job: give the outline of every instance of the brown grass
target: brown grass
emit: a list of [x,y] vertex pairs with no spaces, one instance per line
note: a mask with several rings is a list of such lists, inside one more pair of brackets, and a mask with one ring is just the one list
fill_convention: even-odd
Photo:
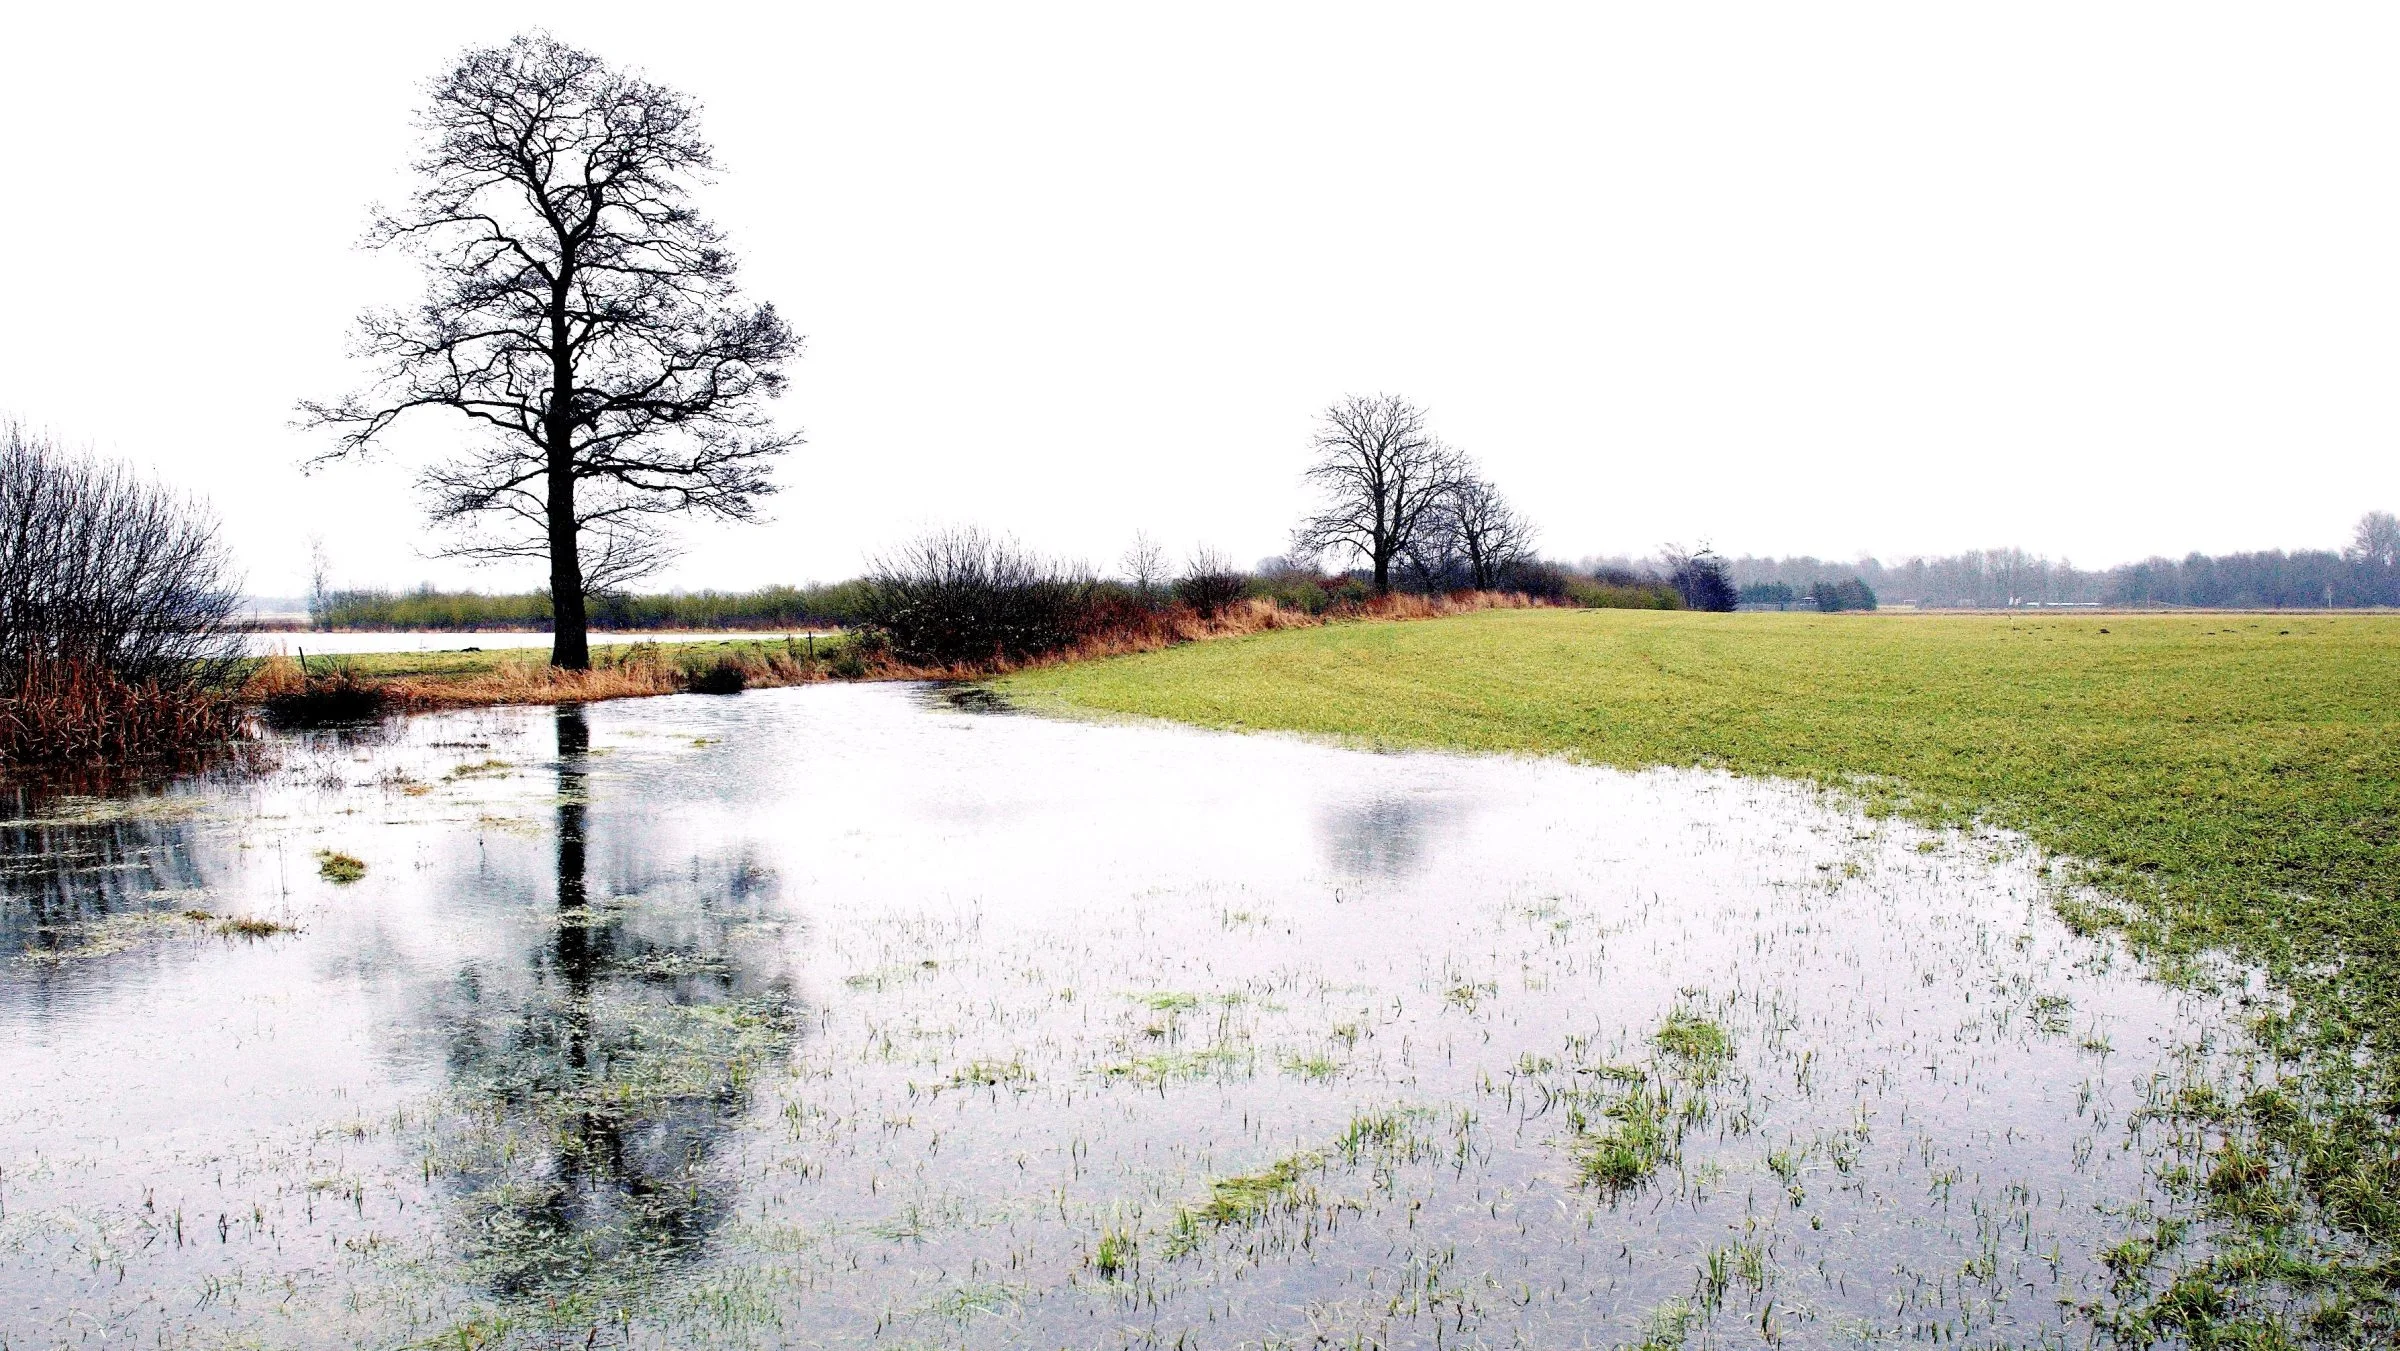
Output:
[[127,682],[101,666],[80,660],[30,660],[17,689],[0,698],[0,765],[78,765],[134,763],[185,758],[240,738],[247,729],[247,713],[239,700],[207,690]]

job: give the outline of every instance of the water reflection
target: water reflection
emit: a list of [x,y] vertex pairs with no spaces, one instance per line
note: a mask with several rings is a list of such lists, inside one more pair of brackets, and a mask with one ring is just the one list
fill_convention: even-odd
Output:
[[[599,1298],[691,1255],[728,1211],[731,1181],[715,1164],[716,1148],[746,1107],[748,1083],[762,1066],[785,1055],[792,1030],[788,982],[735,960],[733,941],[766,923],[773,881],[745,859],[695,862],[678,876],[650,872],[667,842],[644,837],[636,803],[596,812],[591,800],[590,733],[582,708],[556,710],[556,800],[549,910],[513,966],[473,959],[460,968],[429,1012],[443,1034],[456,1107],[442,1123],[438,1157],[449,1175],[457,1240],[477,1276],[497,1295]],[[611,871],[592,877],[593,840],[614,832]],[[503,876],[501,889],[538,893]]]
[[128,944],[134,931],[181,916],[201,894],[201,874],[188,847],[183,813],[191,800],[171,797],[137,796],[113,799],[46,797],[15,786],[0,801],[0,961],[53,973],[61,960]]
[[1363,803],[1346,804],[1325,812],[1320,821],[1327,857],[1333,870],[1352,877],[1388,880],[1408,879],[1425,869],[1427,842],[1454,815],[1447,803],[1415,797],[1383,797]]

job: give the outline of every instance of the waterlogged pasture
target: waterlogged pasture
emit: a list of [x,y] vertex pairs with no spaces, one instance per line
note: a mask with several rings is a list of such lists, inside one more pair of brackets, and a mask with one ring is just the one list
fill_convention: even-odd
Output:
[[7,824],[0,983],[0,1346],[1724,1346],[1882,1342],[2082,1345],[2163,1216],[2197,1248],[2209,1230],[2156,1182],[2202,1147],[2174,1105],[2229,1069],[2252,994],[2168,989],[2056,920],[2043,863],[2010,839],[1871,821],[1807,788],[1682,769],[1630,774],[1545,761],[1363,753],[1296,741],[975,712],[924,687],[824,686],[559,708],[442,713],[370,733],[292,738],[275,773],[126,798],[25,801]]

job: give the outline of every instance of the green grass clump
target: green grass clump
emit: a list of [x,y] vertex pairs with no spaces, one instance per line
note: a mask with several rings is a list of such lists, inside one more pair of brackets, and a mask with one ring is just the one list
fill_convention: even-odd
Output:
[[1681,1009],[1671,1014],[1654,1037],[1655,1045],[1697,1077],[1703,1077],[1731,1057],[1731,1039],[1721,1026],[1707,1018]]
[[1132,1268],[1138,1255],[1137,1241],[1131,1234],[1119,1229],[1110,1229],[1103,1233],[1095,1248],[1093,1262],[1095,1270],[1105,1279],[1115,1280]]
[[[1371,745],[1554,754],[1617,767],[1689,766],[1809,780],[1926,824],[2007,827],[2067,860],[2102,899],[2061,893],[2059,911],[2074,926],[2119,931],[2165,976],[2199,981],[2217,953],[2260,966],[2292,1002],[2293,1015],[2261,1051],[2262,1070],[2277,1080],[2272,1115],[2227,1100],[2209,1115],[2304,1196],[2307,1215],[2250,1198],[2261,1172],[2193,1170],[2193,1200],[2236,1226],[2228,1242],[2296,1252],[2315,1223],[2341,1236],[2340,1253],[2296,1278],[2285,1262],[2219,1262],[2148,1289],[2147,1324],[2222,1340],[2299,1316],[2324,1340],[2374,1341],[2400,1331],[2400,964],[2400,617],[2381,615],[1837,615],[1535,610],[1486,612],[1424,622],[1329,624],[1020,673],[997,684],[1017,706],[1162,717],[1218,728],[1287,730]],[[1635,1171],[1645,1158],[1639,1135],[1591,1141],[1597,1181]]]
[[1184,1212],[1195,1222],[1218,1227],[1255,1220],[1274,1210],[1300,1204],[1305,1192],[1305,1179],[1323,1166],[1324,1156],[1314,1152],[1301,1152],[1282,1158],[1260,1172],[1215,1180],[1211,1185],[1207,1199]]
[[1021,1059],[1013,1059],[1007,1062],[988,1060],[975,1060],[955,1071],[950,1081],[953,1087],[994,1087],[1022,1082],[1031,1077]]
[[319,875],[327,881],[337,884],[348,884],[358,881],[366,875],[367,867],[363,861],[348,854],[330,850],[321,850],[316,853]]
[[1576,1137],[1570,1148],[1581,1181],[1611,1195],[1632,1189],[1648,1179],[1671,1154],[1675,1141],[1670,1125],[1671,1106],[1665,1094],[1638,1089],[1611,1102],[1605,1110],[1608,1127]]

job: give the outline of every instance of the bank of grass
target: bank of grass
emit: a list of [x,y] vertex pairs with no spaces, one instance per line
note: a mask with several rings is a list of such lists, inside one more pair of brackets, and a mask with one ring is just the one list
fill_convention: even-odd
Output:
[[1926,823],[1984,822],[2014,829],[2069,860],[2105,900],[2060,899],[2071,923],[2120,931],[2169,978],[2206,981],[2216,954],[2263,966],[2290,1006],[2259,1017],[2260,1087],[2240,1099],[2184,1096],[2173,1110],[2212,1128],[2194,1203],[2227,1228],[2213,1252],[2180,1251],[2163,1229],[2145,1269],[2129,1274],[2119,1335],[2262,1346],[2393,1336],[2400,1285],[2400,617],[2266,614],[2015,616],[1710,614],[1538,610],[1473,614],[1428,624],[1328,626],[1021,673],[999,682],[1004,695],[1025,706],[1167,718],[1219,728],[1287,730],[1376,745],[1555,754],[1622,767],[1697,766],[1815,781]]
[[290,656],[264,659],[249,673],[245,696],[265,706],[271,717],[285,709],[291,722],[335,720],[384,712],[521,703],[570,703],[691,691],[726,692],[866,674],[865,669],[840,638],[776,638],[601,645],[594,648],[592,669],[578,673],[550,668],[547,648],[352,654],[312,657],[304,664]]
[[261,659],[248,671],[243,695],[284,725],[349,721],[395,711],[502,704],[572,703],[685,692],[724,693],[829,680],[962,680],[1281,629],[1359,620],[1412,620],[1547,603],[1514,593],[1473,592],[1433,597],[1397,594],[1322,613],[1294,609],[1270,597],[1249,597],[1202,615],[1183,605],[1160,606],[1137,623],[1112,627],[1056,651],[947,665],[914,664],[895,655],[890,639],[868,627],[830,634],[713,640],[607,644],[593,647],[591,670],[576,673],[549,667],[547,647],[323,656]]

